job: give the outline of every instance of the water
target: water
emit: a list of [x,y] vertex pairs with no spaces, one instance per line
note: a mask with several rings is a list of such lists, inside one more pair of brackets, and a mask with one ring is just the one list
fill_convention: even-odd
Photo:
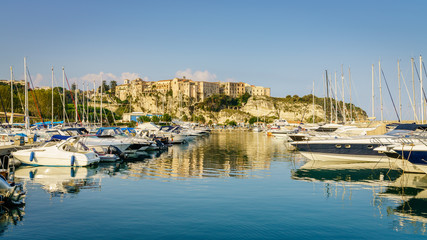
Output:
[[16,171],[16,179],[24,183],[27,192],[26,205],[21,209],[11,209],[2,215],[0,229],[2,238],[13,239],[231,239],[367,239],[382,238],[416,239],[426,237],[426,175],[403,174],[395,170],[388,170],[388,166],[375,166],[382,169],[372,170],[372,165],[325,164],[309,162],[298,154],[287,152],[281,140],[266,136],[262,133],[224,132],[214,134],[187,145],[173,146],[166,153],[147,155],[144,160],[119,164],[102,164],[96,168],[73,168],[32,167],[20,168]]

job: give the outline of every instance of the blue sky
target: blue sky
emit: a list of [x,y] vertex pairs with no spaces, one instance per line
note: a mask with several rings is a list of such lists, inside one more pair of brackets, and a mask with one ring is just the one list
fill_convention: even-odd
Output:
[[[207,1],[184,1],[1,1],[0,16],[0,79],[9,79],[9,66],[15,67],[15,75],[19,78],[23,76],[23,56],[27,57],[32,78],[41,86],[50,85],[50,67],[54,65],[57,81],[61,81],[60,67],[64,66],[68,77],[79,83],[98,78],[101,71],[106,79],[114,79],[122,83],[122,78],[138,76],[152,81],[172,78],[176,76],[185,75],[196,80],[223,81],[242,81],[271,88],[272,96],[283,97],[289,94],[305,95],[311,93],[312,81],[316,83],[316,95],[323,95],[322,78],[325,69],[332,73],[336,71],[341,75],[341,64],[345,68],[345,80],[350,66],[353,85],[353,102],[371,113],[371,65],[375,63],[376,79],[378,78],[378,60],[381,59],[383,69],[396,102],[398,94],[397,81],[397,59],[401,60],[401,68],[408,85],[410,85],[410,58],[426,54],[427,1]],[[396,119],[388,93],[383,88],[385,117],[389,119]],[[412,117],[406,90],[402,90],[403,118]],[[377,93],[377,112],[379,113],[379,98]],[[419,90],[417,97],[419,104]]]

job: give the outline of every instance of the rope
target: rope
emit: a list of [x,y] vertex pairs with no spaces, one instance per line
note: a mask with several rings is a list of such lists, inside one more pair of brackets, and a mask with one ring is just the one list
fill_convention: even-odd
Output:
[[399,122],[401,122],[400,118],[395,105],[394,101],[389,88],[385,75],[382,69],[381,68],[381,72],[384,78],[384,80],[386,84],[387,89],[392,102],[393,106]]
[[34,89],[34,85],[32,81],[31,75],[28,68],[27,67],[28,76],[29,74],[29,79],[33,88],[33,92],[32,90],[33,96],[37,110],[42,121],[44,127],[46,128],[46,126],[44,122],[44,120],[39,109],[38,104],[39,106],[38,102]]

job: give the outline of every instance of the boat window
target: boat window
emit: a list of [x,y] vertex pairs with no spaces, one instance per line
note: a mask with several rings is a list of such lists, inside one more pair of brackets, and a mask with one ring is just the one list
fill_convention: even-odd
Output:
[[368,145],[367,148],[369,149],[373,149],[373,145]]
[[337,143],[336,148],[341,148],[341,146],[342,145],[338,144]]
[[347,144],[346,146],[345,144],[345,148],[351,148],[351,145]]

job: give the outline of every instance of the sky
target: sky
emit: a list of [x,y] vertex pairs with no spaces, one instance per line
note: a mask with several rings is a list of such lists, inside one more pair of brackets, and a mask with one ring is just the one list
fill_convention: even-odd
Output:
[[[315,95],[322,98],[325,70],[329,73],[334,85],[334,75],[337,71],[338,84],[341,100],[341,66],[344,70],[345,89],[344,94],[346,102],[350,101],[349,81],[351,69],[352,101],[371,115],[371,68],[374,63],[375,75],[375,116],[380,119],[378,65],[379,61],[399,112],[397,60],[401,61],[401,70],[412,98],[411,58],[415,58],[418,69],[420,55],[427,57],[427,13],[427,1],[420,0],[406,1],[379,0],[373,1],[326,1],[218,0],[108,1],[20,1],[0,0],[0,79],[10,79],[10,65],[14,68],[15,79],[23,79],[23,58],[26,57],[31,77],[37,86],[49,86],[51,82],[51,67],[54,67],[56,83],[62,84],[62,66],[70,82],[77,82],[80,88],[86,82],[93,88],[93,79],[99,84],[102,75],[105,80],[116,80],[120,84],[127,78],[142,78],[149,81],[155,81],[185,76],[193,80],[245,82],[258,86],[271,87],[271,96],[280,97],[310,94],[315,82]],[[384,119],[397,119],[383,76],[382,81],[383,89]],[[413,112],[406,89],[402,82],[402,119],[413,119]],[[420,84],[416,76],[416,100],[418,113],[420,102]]]

